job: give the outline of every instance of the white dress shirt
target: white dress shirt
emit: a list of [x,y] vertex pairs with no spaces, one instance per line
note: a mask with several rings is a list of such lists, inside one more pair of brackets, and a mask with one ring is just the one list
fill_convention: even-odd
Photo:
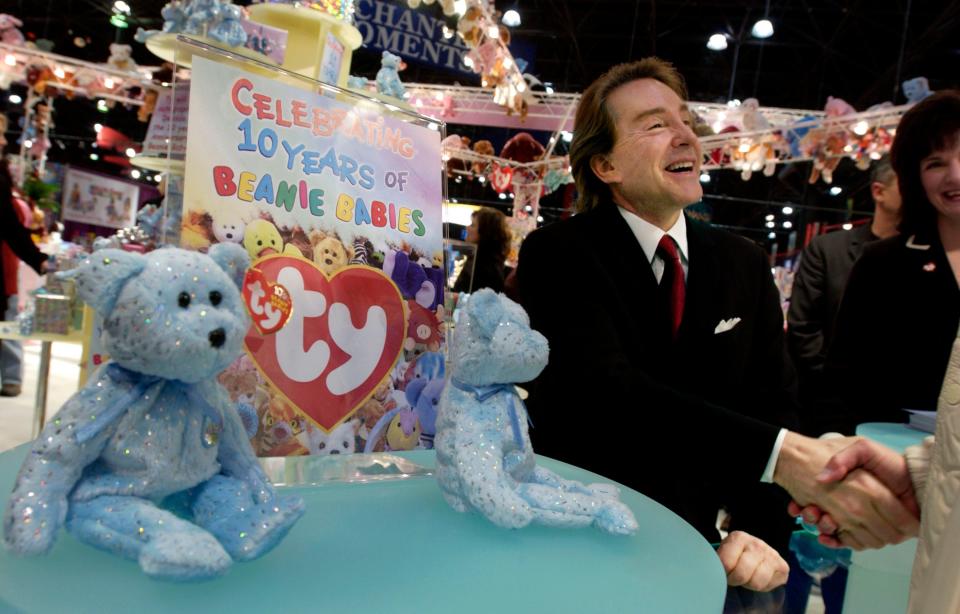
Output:
[[[618,210],[632,231],[651,266],[658,284],[662,280],[665,264],[663,259],[657,252],[657,248],[663,236],[668,235],[674,240],[677,245],[685,280],[688,275],[689,265],[687,231],[685,217],[682,212],[673,226],[669,230],[665,231],[624,208],[617,206]],[[787,429],[781,428],[760,481],[772,484],[774,471]]]

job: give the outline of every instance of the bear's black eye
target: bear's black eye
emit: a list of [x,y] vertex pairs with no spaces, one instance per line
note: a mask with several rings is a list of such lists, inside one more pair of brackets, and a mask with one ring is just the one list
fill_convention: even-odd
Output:
[[222,300],[222,294],[218,291],[214,290],[209,293],[209,299],[212,305],[216,306],[220,304]]
[[326,443],[324,442],[320,442],[317,449],[322,450],[326,448]]
[[349,441],[345,440],[344,439],[343,444],[344,449],[348,449],[349,447]]
[[258,240],[257,243],[258,246],[262,246],[263,243],[262,240]]
[[185,292],[181,292],[178,297],[178,303],[181,308],[187,308],[190,304],[191,298],[189,293]]

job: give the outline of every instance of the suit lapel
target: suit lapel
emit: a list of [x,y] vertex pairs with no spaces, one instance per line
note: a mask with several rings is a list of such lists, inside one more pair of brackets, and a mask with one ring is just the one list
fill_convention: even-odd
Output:
[[864,224],[850,232],[850,239],[848,243],[848,252],[851,262],[855,262],[859,258],[863,251],[863,245],[871,240],[873,235],[869,224]]
[[625,343],[639,351],[653,342],[662,343],[659,337],[669,338],[669,331],[662,326],[657,305],[658,285],[644,253],[631,229],[613,203],[606,203],[589,212],[580,214],[589,218],[589,256],[596,260],[596,270],[600,270],[607,278],[602,286],[612,288],[613,296],[601,298],[607,301],[614,318],[618,318],[618,328],[632,335]]
[[720,280],[722,272],[718,270],[716,258],[713,250],[714,242],[710,234],[710,228],[701,223],[693,221],[688,216],[687,221],[688,255],[688,268],[685,305],[679,335],[679,344],[686,344],[692,339],[702,339],[704,334],[713,334],[712,330],[703,330],[717,324],[711,320],[710,306],[715,302],[718,291],[721,289]]

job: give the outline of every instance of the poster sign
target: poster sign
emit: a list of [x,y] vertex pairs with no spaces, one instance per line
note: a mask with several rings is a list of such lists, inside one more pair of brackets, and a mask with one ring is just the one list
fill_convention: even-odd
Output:
[[432,16],[428,12],[409,9],[403,3],[384,0],[358,0],[356,4],[355,25],[362,35],[364,47],[388,51],[401,56],[406,60],[438,67],[469,75],[475,74],[463,64],[462,59],[469,50],[458,35],[446,40],[443,35],[443,21]]
[[342,60],[345,48],[341,42],[334,36],[330,33],[327,33],[324,48],[323,57],[320,69],[319,79],[324,82],[336,85],[338,83]]
[[139,185],[72,168],[68,168],[64,181],[62,208],[64,220],[84,223],[113,228],[122,228],[134,225],[139,201]]
[[260,455],[343,453],[430,446],[435,422],[435,406],[408,392],[407,384],[416,378],[442,379],[443,299],[442,181],[439,131],[385,114],[381,106],[344,95],[336,97],[313,92],[194,55],[193,79],[208,86],[191,96],[181,245],[201,250],[216,242],[231,241],[241,244],[252,258],[242,292],[252,321],[245,340],[246,355],[220,377],[238,406],[246,407],[248,434]]
[[182,159],[186,150],[186,144],[188,112],[188,104],[190,97],[190,81],[180,81],[176,82],[176,87],[163,90],[159,95],[154,113],[152,115],[144,141],[142,156],[165,156],[169,153],[172,158]]

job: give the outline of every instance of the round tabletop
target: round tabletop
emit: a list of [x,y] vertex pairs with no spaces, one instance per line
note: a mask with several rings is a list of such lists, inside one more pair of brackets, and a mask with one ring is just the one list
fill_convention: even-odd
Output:
[[[142,574],[136,564],[81,544],[64,531],[48,556],[20,558],[0,548],[0,610],[35,612],[170,612],[219,611],[242,612],[455,612],[459,614],[501,612],[721,612],[726,589],[723,569],[711,546],[682,519],[649,498],[622,486],[622,499],[633,510],[640,527],[632,537],[611,536],[594,529],[563,530],[534,525],[521,530],[502,530],[476,514],[459,514],[446,505],[432,475],[434,453],[427,451],[384,455],[355,455],[341,457],[351,468],[345,480],[330,472],[332,457],[302,457],[298,459],[268,459],[267,470],[276,481],[293,484],[283,489],[303,495],[308,511],[277,549],[257,561],[235,564],[226,576],[206,583],[178,584],[153,580]],[[4,510],[16,473],[30,447],[24,445],[0,455],[0,486]],[[538,462],[565,477],[591,483],[605,480],[600,476],[541,456]]]

